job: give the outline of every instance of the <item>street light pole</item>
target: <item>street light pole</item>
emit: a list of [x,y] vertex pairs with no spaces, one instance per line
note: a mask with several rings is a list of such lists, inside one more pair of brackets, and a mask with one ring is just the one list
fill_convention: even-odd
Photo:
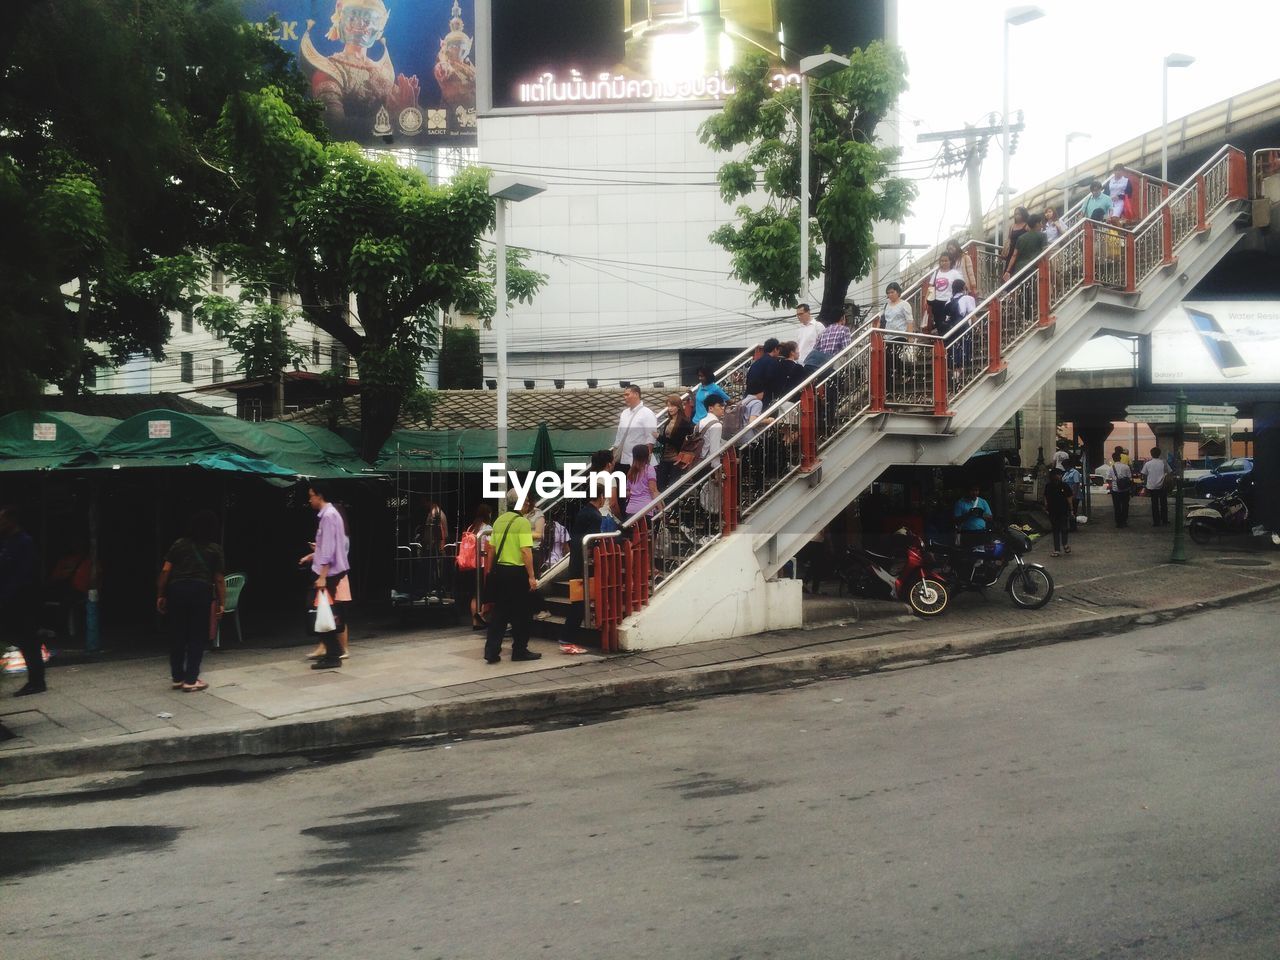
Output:
[[998,239],[1002,246],[1007,235],[1009,219],[1009,203],[1008,188],[1010,177],[1010,118],[1009,93],[1010,27],[1024,24],[1045,16],[1044,10],[1037,6],[1020,6],[1007,9],[1005,13],[1003,35],[1003,91],[1002,142],[1003,148],[1001,221],[998,232]]
[[800,169],[799,207],[800,272],[799,299],[805,299],[808,282],[809,223],[810,141],[811,112],[809,79],[828,76],[849,65],[849,59],[835,54],[825,53],[802,58],[798,67],[801,76]]
[[1176,451],[1178,473],[1176,477],[1175,497],[1174,536],[1171,562],[1178,563],[1186,562],[1184,531],[1185,503],[1184,498],[1184,441],[1188,410],[1188,399],[1184,389],[1180,389],[1176,399],[1175,430],[1174,442]]
[[1090,138],[1088,133],[1074,131],[1066,134],[1064,144],[1064,169],[1063,204],[1060,213],[1060,219],[1064,219],[1068,214],[1070,207],[1070,178],[1069,174],[1070,164],[1069,156],[1071,143],[1075,140]]
[[495,309],[493,321],[495,340],[497,387],[497,459],[503,466],[504,487],[508,451],[507,304],[507,260],[506,227],[508,202],[519,202],[544,191],[547,185],[540,180],[510,176],[492,178],[488,192],[495,200]]
[[1195,58],[1185,54],[1174,53],[1166,56],[1163,61],[1162,77],[1161,172],[1161,179],[1168,182],[1168,72],[1170,67],[1179,68],[1189,67],[1195,62]]

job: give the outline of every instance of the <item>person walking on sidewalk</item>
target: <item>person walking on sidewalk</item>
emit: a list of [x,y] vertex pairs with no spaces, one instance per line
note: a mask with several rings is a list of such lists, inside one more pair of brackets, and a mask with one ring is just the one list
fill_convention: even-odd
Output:
[[1044,490],[1044,502],[1052,525],[1053,549],[1050,556],[1057,557],[1065,553],[1070,555],[1069,536],[1069,521],[1074,515],[1074,497],[1072,489],[1063,479],[1064,475],[1062,469],[1054,468]]
[[1141,473],[1147,493],[1151,500],[1151,507],[1153,526],[1157,527],[1168,525],[1168,480],[1171,472],[1169,466],[1162,456],[1160,448],[1154,447],[1150,450],[1151,458],[1143,465]]
[[1113,502],[1115,527],[1122,528],[1127,526],[1132,484],[1132,474],[1129,464],[1122,459],[1123,454],[1121,448],[1117,447],[1112,456],[1112,462],[1110,466],[1111,494]]
[[1078,516],[1076,512],[1082,506],[1081,493],[1083,482],[1079,466],[1079,461],[1073,456],[1067,462],[1063,480],[1071,489],[1074,506],[1072,514],[1069,519],[1068,530],[1072,533],[1078,532]]
[[45,667],[42,657],[42,645],[37,632],[38,620],[36,554],[32,538],[22,527],[16,506],[0,507],[0,638],[18,647],[27,665],[27,682],[14,696],[26,696],[46,692]]
[[304,563],[309,560],[311,569],[316,576],[313,586],[316,591],[325,590],[334,614],[336,629],[323,635],[325,654],[312,664],[312,669],[331,669],[342,667],[342,645],[340,637],[347,629],[347,603],[338,601],[338,590],[349,570],[345,524],[339,512],[331,502],[327,489],[313,482],[309,490],[309,504],[317,513],[318,525],[314,551],[310,556],[302,558]]
[[158,578],[156,610],[167,618],[170,635],[170,654],[172,687],[187,692],[206,690],[209,685],[198,677],[206,644],[212,639],[225,606],[226,593],[223,552],[217,542],[218,519],[212,510],[199,510],[190,518],[187,535],[175,541],[166,555]]
[[[533,560],[533,540],[532,529],[527,519],[515,510],[520,494],[514,489],[509,489],[506,494],[508,510],[495,520],[490,539],[493,548],[486,557],[486,605],[484,613],[488,626],[484,657],[487,663],[496,665],[500,660],[502,640],[508,624],[512,631],[512,661],[530,661],[540,659],[542,654],[529,651],[532,594],[538,589]],[[528,513],[533,507],[531,499],[526,499],[523,513]]]

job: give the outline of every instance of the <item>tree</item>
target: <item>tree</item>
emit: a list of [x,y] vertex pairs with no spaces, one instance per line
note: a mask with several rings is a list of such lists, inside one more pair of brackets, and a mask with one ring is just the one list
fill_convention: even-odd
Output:
[[304,87],[283,50],[246,26],[234,0],[91,0],[54,4],[14,0],[0,44],[0,131],[0,217],[5,226],[0,244],[0,324],[6,332],[5,371],[15,375],[0,377],[0,398],[13,404],[52,381],[70,395],[81,390],[87,370],[138,355],[161,359],[169,331],[168,311],[184,306],[188,290],[203,272],[202,254],[217,218],[206,204],[206,184],[218,173],[208,166],[205,141],[211,135],[229,93],[276,83],[305,118],[308,110]]
[[[869,273],[876,250],[872,231],[877,221],[897,222],[906,215],[916,190],[910,181],[891,176],[891,165],[900,151],[877,143],[875,133],[906,86],[906,63],[899,49],[877,41],[850,54],[850,66],[822,80],[811,80],[811,148],[809,206],[813,220],[808,276],[825,276],[819,319],[827,324],[838,318],[851,283]],[[733,276],[754,287],[754,300],[777,307],[793,304],[798,296],[800,164],[799,138],[800,92],[795,86],[775,91],[767,59],[753,56],[729,72],[737,91],[728,98],[722,111],[701,124],[700,139],[720,152],[744,150],[740,159],[726,162],[718,172],[721,196],[730,203],[749,197],[762,187],[768,201],[759,208],[745,203],[736,208],[740,222],[719,227],[709,238],[732,254]],[[818,257],[817,244],[825,245],[824,257]]]
[[482,385],[482,366],[478,331],[469,327],[446,328],[443,333],[439,375],[440,389],[479,389]]
[[[268,88],[229,100],[218,128],[218,164],[226,173],[221,201],[226,238],[215,253],[239,281],[297,292],[305,317],[340,342],[359,366],[361,386],[361,455],[372,463],[392,430],[405,400],[421,387],[424,362],[434,355],[440,312],[451,304],[484,309],[481,237],[494,224],[494,202],[488,193],[488,170],[465,171],[447,186],[433,186],[418,171],[398,166],[391,157],[370,158],[353,144],[325,144],[307,129],[278,89]],[[529,296],[546,278],[518,267],[510,289]]]

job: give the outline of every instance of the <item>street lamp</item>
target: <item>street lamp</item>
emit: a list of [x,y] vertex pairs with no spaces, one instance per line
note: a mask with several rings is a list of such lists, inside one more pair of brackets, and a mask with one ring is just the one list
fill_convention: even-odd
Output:
[[493,320],[497,374],[497,459],[503,466],[503,475],[505,479],[508,447],[508,418],[507,411],[508,391],[507,368],[507,301],[506,223],[508,203],[523,201],[546,190],[546,183],[538,179],[508,175],[492,178],[489,187],[490,196],[495,199],[495,311]]
[[1010,144],[1009,67],[1009,47],[1010,27],[1022,25],[1044,17],[1046,12],[1039,6],[1028,5],[1009,8],[1005,11],[1003,37],[1003,157],[1002,186],[1004,190],[1004,198],[1002,204],[1002,219],[998,234],[1002,245],[1005,239],[1009,221],[1009,203],[1007,187],[1010,175]]
[[809,78],[821,79],[849,66],[850,61],[845,57],[830,53],[823,53],[802,58],[799,65],[801,77],[801,135],[800,158],[801,165],[799,198],[800,202],[799,217],[800,241],[800,279],[799,296],[803,300],[808,283],[809,193],[810,161],[810,101]]
[[1070,206],[1070,181],[1069,172],[1070,165],[1069,156],[1070,146],[1072,142],[1078,139],[1090,139],[1090,134],[1082,132],[1075,131],[1066,134],[1064,144],[1064,173],[1063,204],[1059,219],[1066,219]]
[[1195,58],[1189,55],[1177,53],[1166,55],[1163,61],[1162,80],[1162,135],[1161,158],[1161,179],[1167,182],[1168,178],[1168,72],[1170,68],[1187,68],[1195,62]]

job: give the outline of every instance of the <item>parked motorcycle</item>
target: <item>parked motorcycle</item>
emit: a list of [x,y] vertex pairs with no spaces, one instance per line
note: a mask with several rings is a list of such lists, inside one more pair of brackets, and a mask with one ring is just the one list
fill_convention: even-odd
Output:
[[1206,505],[1194,507],[1187,514],[1188,531],[1193,541],[1202,545],[1210,543],[1215,536],[1234,535],[1251,535],[1268,537],[1272,545],[1280,547],[1280,532],[1268,531],[1252,522],[1247,504],[1239,491],[1235,491],[1212,500]]
[[901,528],[895,535],[903,550],[885,553],[851,547],[837,564],[837,574],[850,592],[863,596],[906,602],[917,615],[928,617],[939,615],[946,609],[950,598],[947,587],[929,566],[925,545],[918,536]]
[[988,531],[983,542],[969,545],[933,542],[929,544],[936,568],[950,591],[971,590],[983,591],[998,584],[1006,569],[1013,566],[1005,587],[1015,605],[1024,609],[1040,609],[1051,600],[1054,590],[1054,579],[1043,565],[1024,560],[1023,555],[1031,550],[1032,542],[1023,531],[1010,525],[1001,536],[996,531]]

